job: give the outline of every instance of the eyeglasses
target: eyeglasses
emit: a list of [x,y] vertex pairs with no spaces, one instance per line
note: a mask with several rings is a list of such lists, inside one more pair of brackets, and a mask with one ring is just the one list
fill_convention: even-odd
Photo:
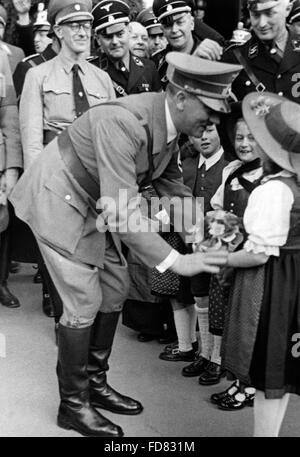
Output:
[[85,21],[87,22],[65,22],[61,25],[67,25],[73,32],[78,33],[82,27],[85,32],[89,32],[90,31],[92,27],[92,23],[89,21]]

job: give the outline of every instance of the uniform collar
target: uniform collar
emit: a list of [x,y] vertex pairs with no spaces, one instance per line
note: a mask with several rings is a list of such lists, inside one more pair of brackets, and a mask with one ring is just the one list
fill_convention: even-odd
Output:
[[85,59],[83,59],[79,61],[75,61],[72,59],[66,56],[59,53],[57,57],[61,63],[62,67],[67,74],[71,73],[74,64],[77,64],[82,73],[85,74],[87,70],[87,65],[88,65]]
[[198,168],[200,168],[201,167],[203,163],[205,163],[206,169],[206,171],[217,163],[221,158],[224,152],[223,147],[220,147],[218,151],[210,157],[209,158],[205,158],[200,153]]
[[166,116],[167,136],[167,144],[174,140],[177,137],[178,133],[172,119],[170,112],[169,106],[166,98],[165,101],[165,110]]

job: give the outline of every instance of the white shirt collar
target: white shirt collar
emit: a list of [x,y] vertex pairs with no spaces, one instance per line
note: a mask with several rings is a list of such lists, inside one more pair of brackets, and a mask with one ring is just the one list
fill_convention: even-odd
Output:
[[171,116],[167,99],[165,99],[165,110],[166,116],[167,136],[167,143],[169,143],[175,139],[177,137],[178,133],[174,124]]
[[200,168],[204,162],[206,166],[206,170],[207,170],[217,163],[221,158],[224,152],[223,147],[219,147],[221,148],[214,154],[210,157],[208,158],[204,158],[200,153],[198,168]]
[[264,183],[273,178],[280,177],[292,177],[293,175],[292,173],[286,170],[283,170],[277,173],[272,175],[268,175],[266,176],[262,179],[262,183]]

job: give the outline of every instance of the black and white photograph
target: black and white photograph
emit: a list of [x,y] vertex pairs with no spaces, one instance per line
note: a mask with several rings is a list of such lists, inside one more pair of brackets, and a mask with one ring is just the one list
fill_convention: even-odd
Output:
[[98,450],[107,455],[191,455],[202,451],[203,438],[239,438],[275,438],[300,438],[300,0],[29,0],[0,0],[0,438],[69,438],[93,437],[100,438]]

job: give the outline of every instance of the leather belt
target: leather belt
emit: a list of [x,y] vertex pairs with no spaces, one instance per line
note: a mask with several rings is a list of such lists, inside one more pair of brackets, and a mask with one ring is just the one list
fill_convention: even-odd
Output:
[[100,196],[100,184],[96,182],[89,172],[87,170],[82,163],[73,146],[72,142],[66,129],[57,138],[60,155],[68,170],[81,187],[93,200],[97,201]]

